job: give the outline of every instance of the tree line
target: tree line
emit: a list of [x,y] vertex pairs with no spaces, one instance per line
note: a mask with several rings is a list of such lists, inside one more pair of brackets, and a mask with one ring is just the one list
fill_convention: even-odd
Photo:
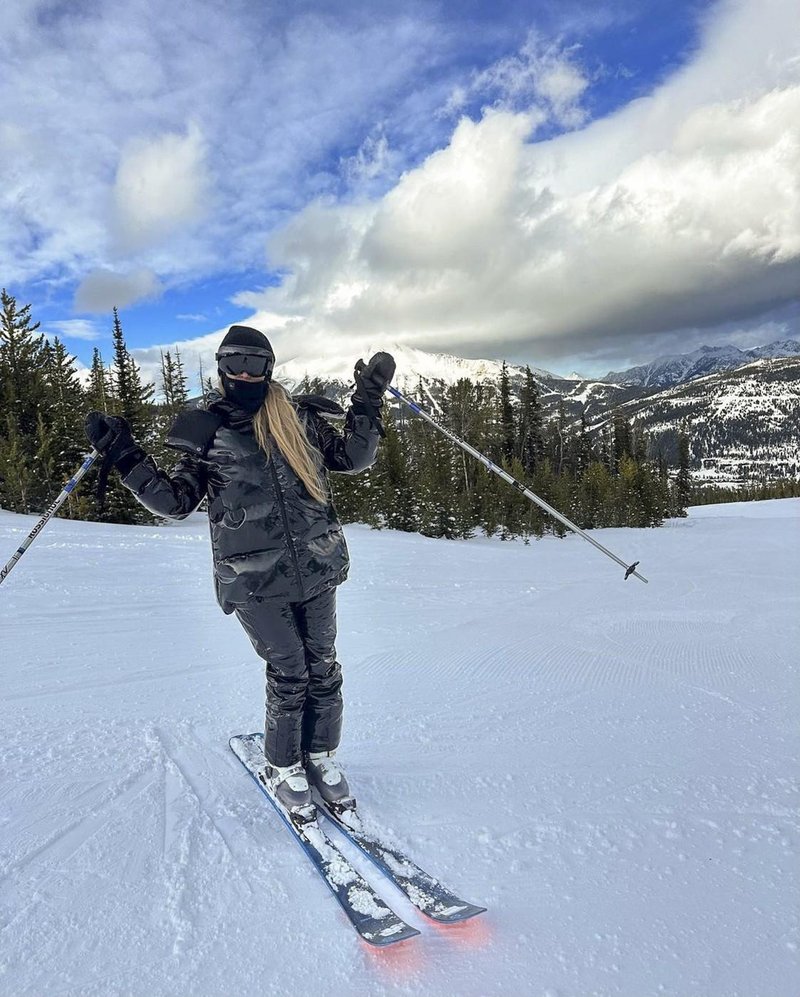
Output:
[[[562,406],[554,418],[544,419],[535,380],[529,367],[517,399],[513,399],[505,364],[499,382],[475,383],[466,379],[425,392],[420,385],[417,397],[437,396],[436,412],[425,406],[441,425],[466,441],[582,528],[621,526],[651,527],[660,525],[666,517],[685,516],[691,493],[688,436],[679,441],[679,466],[671,471],[664,456],[648,457],[648,439],[618,411],[598,432],[590,433],[584,416],[575,424],[568,423]],[[403,407],[391,406],[385,415],[386,434],[375,465],[367,474],[357,476],[335,475],[332,484],[336,504],[344,520],[420,533],[430,537],[465,538],[480,532],[505,539],[566,533],[566,529],[517,490]],[[301,387],[311,390],[322,385],[307,383]]]
[[[0,302],[0,507],[15,512],[42,512],[79,465],[88,447],[82,430],[85,413],[92,408],[127,418],[137,440],[166,469],[178,456],[163,445],[166,432],[176,414],[188,401],[188,380],[179,351],[163,353],[159,387],[146,383],[127,347],[118,310],[112,316],[113,357],[108,366],[96,348],[86,384],[80,383],[75,361],[58,338],[48,341],[32,318],[30,305],[21,306],[3,289]],[[670,468],[663,454],[649,452],[649,439],[617,411],[598,431],[590,432],[584,417],[570,423],[562,407],[554,417],[545,420],[531,370],[514,398],[505,364],[499,382],[438,384],[435,418],[583,528],[659,525],[666,517],[683,516],[692,497],[688,435],[680,434],[677,467]],[[435,430],[387,398],[384,439],[375,465],[362,476],[332,475],[333,497],[342,520],[454,539],[481,533],[507,538],[562,534],[565,528]],[[154,521],[112,474],[104,506],[96,498],[96,468],[62,507],[60,516],[120,523],[149,523]],[[306,381],[298,391],[324,391],[327,385]],[[429,397],[420,384],[419,399]]]
[[[115,308],[112,319],[113,361],[107,366],[96,347],[85,387],[76,373],[76,360],[57,337],[50,342],[38,331],[41,323],[32,321],[31,305],[20,306],[4,288],[0,294],[0,508],[22,513],[43,512],[83,460],[89,447],[83,429],[85,415],[91,408],[124,417],[130,422],[135,439],[160,462],[169,465],[176,457],[162,442],[173,418],[188,400],[188,382],[179,353],[164,353],[161,366],[161,400],[155,401],[155,386],[146,383],[125,342],[121,321]],[[110,476],[104,505],[97,502],[97,462],[62,507],[60,517],[130,524],[155,521],[119,482],[117,475]]]

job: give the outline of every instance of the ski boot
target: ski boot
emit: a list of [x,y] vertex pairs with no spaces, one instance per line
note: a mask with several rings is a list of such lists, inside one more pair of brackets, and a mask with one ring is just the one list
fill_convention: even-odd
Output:
[[335,759],[335,750],[311,752],[306,755],[306,771],[310,784],[316,790],[326,807],[338,814],[355,809],[355,800],[352,796],[344,773]]
[[298,763],[284,767],[275,766],[267,762],[264,772],[264,782],[266,787],[295,823],[304,824],[313,821],[316,816],[308,780],[302,764]]

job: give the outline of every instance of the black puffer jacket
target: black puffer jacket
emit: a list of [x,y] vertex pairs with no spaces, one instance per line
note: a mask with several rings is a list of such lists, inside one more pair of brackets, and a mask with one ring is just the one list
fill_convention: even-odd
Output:
[[[157,515],[180,520],[193,512],[207,495],[217,598],[227,614],[255,596],[295,602],[307,599],[347,578],[350,557],[333,504],[323,505],[314,500],[273,443],[270,459],[259,447],[252,426],[252,419],[219,394],[211,393],[204,408],[181,414],[167,437],[168,445],[185,453],[168,475],[147,455],[124,474],[122,481],[145,507]],[[333,427],[319,413],[323,410],[343,412],[336,404],[316,396],[302,396],[293,402],[310,441],[320,452],[325,470],[349,473],[361,472],[374,462],[379,440],[378,427],[368,417],[348,411],[343,434]]]

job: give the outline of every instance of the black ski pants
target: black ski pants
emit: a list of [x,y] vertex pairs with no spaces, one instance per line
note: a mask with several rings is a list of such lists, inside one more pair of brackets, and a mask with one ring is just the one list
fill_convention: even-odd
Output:
[[287,603],[280,600],[256,599],[236,608],[236,614],[259,656],[266,660],[266,699],[265,756],[275,765],[283,767],[300,761],[303,752],[332,750],[338,746],[342,722],[341,666],[336,659],[336,587],[302,602]]

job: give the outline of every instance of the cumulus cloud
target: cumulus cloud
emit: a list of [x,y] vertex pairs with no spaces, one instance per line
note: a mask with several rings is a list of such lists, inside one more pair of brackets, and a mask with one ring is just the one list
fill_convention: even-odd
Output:
[[[297,340],[316,343],[320,337],[372,337],[378,329],[396,341],[461,352],[533,352],[545,358],[596,350],[600,342],[617,352],[658,333],[754,318],[797,297],[800,280],[800,72],[794,4],[786,0],[729,3],[707,24],[703,43],[691,63],[648,96],[587,127],[541,142],[530,141],[543,113],[491,109],[477,122],[461,119],[448,145],[411,170],[382,198],[356,205],[313,204],[294,218],[270,244],[272,263],[290,274],[282,286],[239,298],[239,302],[284,314]],[[551,104],[574,101],[581,87],[554,71],[549,83]]]
[[220,330],[199,337],[137,349],[131,349],[131,353],[139,365],[144,378],[148,382],[158,384],[160,379],[161,363],[161,355],[168,350],[174,354],[176,347],[180,354],[187,377],[191,386],[190,390],[197,390],[200,382],[199,373],[201,367],[205,376],[215,373],[214,354],[226,330]]
[[156,242],[172,232],[196,222],[206,213],[209,187],[205,164],[206,145],[197,127],[190,127],[186,134],[167,133],[151,140],[134,140],[123,150],[117,171],[113,194],[119,240],[122,251],[136,250]]
[[73,319],[49,322],[45,328],[45,333],[49,334],[52,329],[54,334],[62,338],[86,341],[94,341],[100,339],[102,334],[91,321],[83,319]]
[[42,280],[60,288],[95,270],[153,270],[168,283],[263,265],[265,235],[277,222],[321,193],[340,189],[339,158],[351,158],[366,174],[380,169],[385,149],[378,138],[371,149],[367,136],[387,112],[402,121],[414,119],[417,134],[442,96],[436,87],[408,93],[409,81],[417,83],[421,66],[440,57],[452,42],[435,17],[415,17],[416,9],[383,10],[380,17],[356,3],[333,13],[307,5],[221,5],[215,0],[165,6],[158,0],[134,0],[77,5],[34,0],[5,5],[0,47],[0,104],[0,263],[9,286]]
[[122,309],[140,300],[158,297],[162,289],[157,277],[152,271],[142,270],[126,274],[105,270],[96,270],[89,274],[80,284],[75,294],[75,309],[80,312],[107,313],[114,307]]

